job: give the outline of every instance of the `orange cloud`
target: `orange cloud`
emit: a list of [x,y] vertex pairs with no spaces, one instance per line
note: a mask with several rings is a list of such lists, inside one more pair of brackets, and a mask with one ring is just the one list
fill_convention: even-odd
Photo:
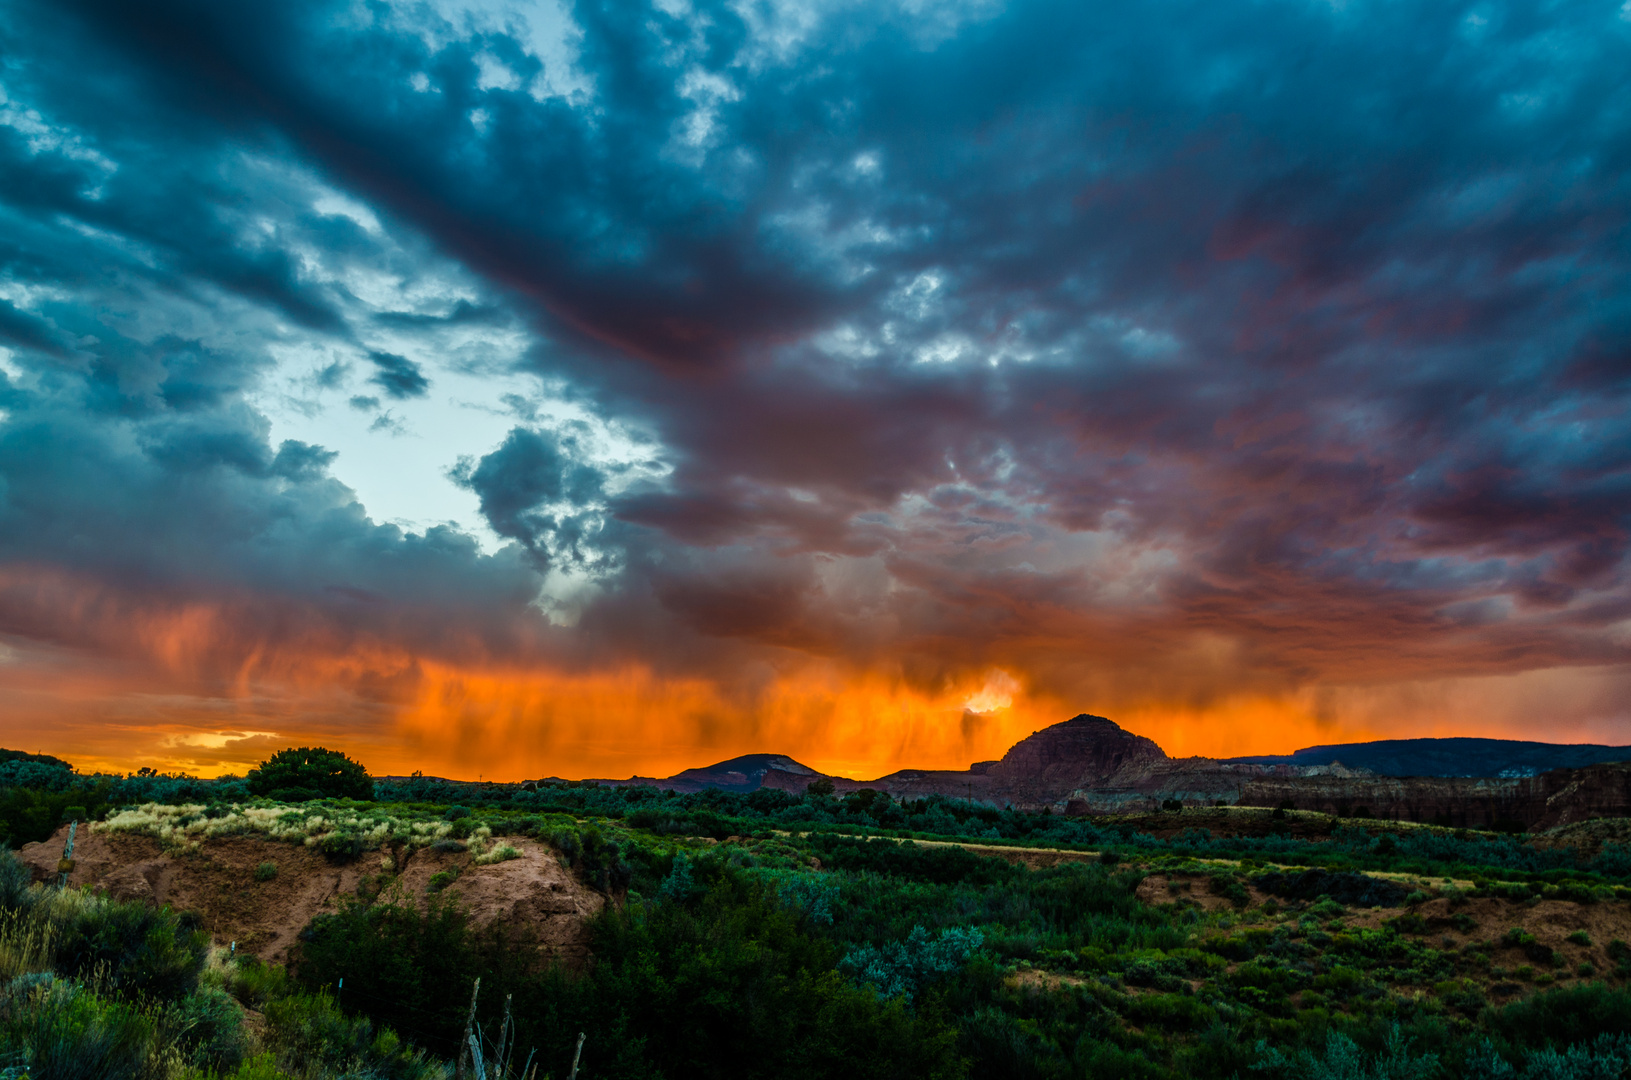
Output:
[[674,673],[630,660],[569,671],[562,663],[502,658],[466,642],[434,654],[300,611],[279,614],[243,601],[158,603],[52,573],[0,575],[0,593],[14,612],[30,607],[53,628],[0,650],[0,745],[59,754],[88,769],[123,771],[144,765],[209,775],[242,771],[283,745],[320,742],[351,752],[377,773],[423,772],[465,778],[661,776],[746,752],[781,752],[831,773],[867,778],[905,767],[958,769],[1000,755],[1024,735],[1083,711],[1106,715],[1178,756],[1284,753],[1305,745],[1386,737],[1473,734],[1560,741],[1625,742],[1622,713],[1631,676],[1615,667],[1542,669],[1519,673],[1341,683],[1264,674],[1220,638],[1197,638],[1163,667],[1130,665],[1111,655],[1066,657],[1055,644],[1044,656],[1010,643],[1001,661],[927,664],[928,674],[885,655],[870,664],[768,648],[703,674]]

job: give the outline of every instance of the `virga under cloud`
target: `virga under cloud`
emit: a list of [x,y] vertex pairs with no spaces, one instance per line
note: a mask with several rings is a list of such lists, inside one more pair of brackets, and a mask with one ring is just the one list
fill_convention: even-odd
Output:
[[316,733],[405,768],[434,751],[474,774],[501,741],[521,772],[656,771],[716,750],[782,749],[832,767],[961,764],[1081,708],[1115,715],[1179,752],[1276,751],[1318,738],[1451,730],[1625,739],[1631,663],[1631,15],[1618,3],[908,4],[693,3],[15,4],[0,13],[0,692],[14,732],[94,760],[246,761],[282,732]]

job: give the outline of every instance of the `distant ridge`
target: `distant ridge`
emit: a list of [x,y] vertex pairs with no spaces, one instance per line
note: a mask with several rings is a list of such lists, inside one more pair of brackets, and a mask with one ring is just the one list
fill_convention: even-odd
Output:
[[[1274,806],[1288,798],[1299,807],[1325,800],[1340,809],[1343,800],[1374,809],[1409,804],[1408,814],[1467,816],[1468,796],[1438,789],[1471,778],[1497,786],[1503,794],[1493,803],[1481,787],[1475,816],[1514,816],[1522,800],[1516,786],[1557,770],[1577,770],[1631,760],[1631,747],[1475,738],[1400,739],[1306,747],[1291,754],[1231,758],[1170,758],[1154,741],[1126,731],[1107,718],[1084,714],[1042,729],[1019,741],[998,761],[977,762],[965,770],[904,769],[869,781],[827,776],[838,795],[869,788],[902,800],[940,794],[994,805],[1036,808],[1050,806],[1067,813],[1114,813],[1155,809],[1174,803],[1192,806],[1231,804],[1275,787]],[[710,788],[746,794],[768,787],[800,795],[822,774],[784,754],[748,754],[661,778],[645,777],[595,781],[606,786],[649,786],[685,794]],[[1592,797],[1603,807],[1631,806],[1631,788],[1621,796],[1605,789]]]
[[823,775],[786,755],[762,753],[744,755],[709,765],[685,770],[667,778],[632,777],[626,780],[600,780],[596,782],[609,786],[652,786],[684,794],[711,788],[740,793],[748,793],[759,789],[767,772],[813,779]]
[[1229,764],[1328,766],[1338,762],[1350,769],[1364,769],[1381,776],[1460,777],[1529,777],[1558,768],[1582,768],[1590,765],[1631,760],[1631,746],[1610,746],[1598,744],[1564,744],[1468,737],[1381,740],[1356,743],[1321,745],[1300,749],[1289,755],[1271,755],[1223,759]]

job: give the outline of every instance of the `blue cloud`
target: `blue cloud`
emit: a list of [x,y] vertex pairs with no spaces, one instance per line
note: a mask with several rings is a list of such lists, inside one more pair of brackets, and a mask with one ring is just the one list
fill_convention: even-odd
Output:
[[418,364],[403,356],[375,350],[368,354],[375,368],[375,374],[368,380],[383,389],[388,396],[397,399],[421,397],[427,393],[430,384]]
[[[0,137],[0,334],[26,379],[8,380],[15,470],[46,458],[89,485],[208,483],[198,537],[221,536],[243,580],[267,580],[285,560],[241,539],[246,528],[373,558],[388,535],[336,493],[326,449],[272,442],[254,404],[281,357],[306,349],[320,384],[375,412],[379,399],[343,388],[354,361],[393,402],[439,393],[418,362],[495,327],[526,339],[522,367],[576,406],[651,434],[671,471],[626,482],[536,425],[513,428],[457,471],[494,533],[520,546],[502,571],[519,597],[546,562],[604,554],[605,616],[582,633],[653,635],[678,611],[712,636],[838,651],[857,634],[836,591],[823,604],[813,568],[834,557],[887,568],[867,603],[896,621],[900,642],[1023,640],[1025,615],[1046,597],[1089,639],[1111,592],[1088,557],[1062,557],[1085,533],[1123,553],[1173,553],[1147,597],[1154,653],[1199,627],[1248,639],[1276,671],[1371,670],[1409,627],[1438,626],[1448,610],[1481,663],[1626,662],[1609,628],[1624,617],[1631,533],[1631,121],[1624,112],[1631,27],[1616,2],[1439,4],[1065,4],[831,5],[789,21],[759,5],[584,0],[568,79],[525,38],[418,6],[166,3],[23,5],[4,17],[9,109]],[[97,512],[7,474],[16,524]],[[500,571],[442,535],[435,590]],[[441,259],[471,273],[487,294],[422,302]],[[63,433],[93,415],[127,435],[76,442]],[[316,210],[318,182],[363,210]],[[130,530],[157,538],[170,526],[132,509]],[[325,563],[323,581],[365,581],[368,575]]]

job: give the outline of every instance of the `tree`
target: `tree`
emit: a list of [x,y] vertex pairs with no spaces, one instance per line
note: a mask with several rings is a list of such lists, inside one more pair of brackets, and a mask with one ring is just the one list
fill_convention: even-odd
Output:
[[298,801],[321,797],[342,797],[363,800],[373,799],[373,782],[362,765],[337,751],[318,747],[287,749],[280,751],[247,774],[246,783],[252,793],[287,801]]
[[831,796],[834,792],[835,786],[832,780],[827,777],[820,777],[806,786],[806,793],[815,796]]

